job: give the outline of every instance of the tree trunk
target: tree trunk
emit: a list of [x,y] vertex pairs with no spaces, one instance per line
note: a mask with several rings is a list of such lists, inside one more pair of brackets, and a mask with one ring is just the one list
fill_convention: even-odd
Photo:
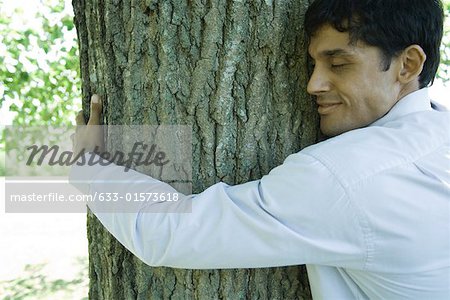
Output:
[[[75,21],[80,45],[83,102],[85,112],[89,111],[89,98],[92,93],[101,93],[105,100],[104,123],[109,124],[180,124],[192,126],[193,168],[193,192],[197,193],[219,181],[236,184],[259,178],[281,163],[287,156],[316,141],[318,135],[317,116],[313,102],[306,92],[307,72],[306,45],[302,28],[303,16],[309,0],[264,1],[198,0],[74,0]],[[102,226],[93,215],[89,213],[88,222],[90,287],[88,299],[311,299],[304,266],[257,269],[214,270],[189,270],[166,268],[154,268],[147,266],[121,246]]]

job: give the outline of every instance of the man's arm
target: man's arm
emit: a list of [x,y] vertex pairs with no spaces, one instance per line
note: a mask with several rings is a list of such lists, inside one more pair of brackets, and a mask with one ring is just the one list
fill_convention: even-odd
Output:
[[[364,242],[357,217],[352,215],[353,211],[342,188],[328,169],[315,159],[300,152],[287,158],[284,164],[276,168],[260,180],[234,186],[218,183],[199,194],[179,197],[181,205],[193,207],[191,213],[150,213],[159,203],[144,202],[132,213],[123,213],[123,207],[114,202],[109,203],[107,208],[114,212],[104,212],[93,202],[90,207],[105,227],[126,247],[147,264],[154,266],[166,266],[184,268],[232,268],[265,267],[302,264],[333,264],[355,268],[362,267],[364,259]],[[174,189],[166,184],[134,171],[123,172],[123,167],[115,166],[103,167],[97,166],[73,166],[71,179],[88,178],[87,188],[91,194],[108,192],[131,193],[176,193]],[[110,184],[118,181],[125,184]]]

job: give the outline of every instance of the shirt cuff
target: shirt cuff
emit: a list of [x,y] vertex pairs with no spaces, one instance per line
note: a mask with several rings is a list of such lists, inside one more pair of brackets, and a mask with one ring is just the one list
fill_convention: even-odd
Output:
[[73,164],[70,170],[68,179],[70,184],[77,188],[81,192],[85,194],[90,194],[90,185],[95,178],[96,174],[97,174],[105,167],[98,164],[91,164],[87,163],[92,156],[94,156],[93,158],[98,155],[92,152],[84,154],[79,158],[75,164]]

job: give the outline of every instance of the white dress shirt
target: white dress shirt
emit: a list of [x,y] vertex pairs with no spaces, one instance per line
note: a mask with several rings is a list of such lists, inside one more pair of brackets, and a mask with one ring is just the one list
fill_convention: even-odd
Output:
[[[183,201],[189,201],[193,212],[184,214],[145,213],[146,205],[137,213],[96,213],[95,202],[89,205],[105,227],[127,248],[148,265],[195,269],[236,268],[250,268],[306,264],[314,299],[450,299],[450,113],[433,110],[425,88],[402,98],[389,113],[366,128],[354,130],[309,147],[289,156],[282,165],[274,169],[260,180],[234,186],[218,183],[199,194],[184,197]],[[122,167],[113,165],[108,167],[94,166],[76,166],[72,168],[71,178],[88,180],[88,184],[81,188],[88,193],[111,191],[111,186],[94,180],[127,180],[126,191],[142,191],[142,184],[138,186],[134,182],[146,182],[146,191],[155,192],[174,191],[170,186],[137,172],[122,173]]]

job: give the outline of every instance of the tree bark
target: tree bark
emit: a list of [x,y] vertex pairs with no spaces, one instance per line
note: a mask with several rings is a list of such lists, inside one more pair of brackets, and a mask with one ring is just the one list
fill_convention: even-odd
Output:
[[[318,120],[314,104],[306,92],[308,74],[306,48],[302,24],[308,0],[265,1],[197,0],[73,0],[80,49],[83,103],[85,112],[89,112],[89,99],[93,92],[102,94],[105,100],[104,119],[105,124],[179,124],[192,126],[193,170],[193,192],[197,193],[219,181],[236,184],[259,178],[281,163],[287,156],[316,141],[318,136]],[[167,268],[154,268],[147,266],[121,246],[102,226],[93,215],[89,213],[88,222],[90,287],[88,299],[311,299],[305,268],[301,266],[255,269],[211,270],[187,270]]]

